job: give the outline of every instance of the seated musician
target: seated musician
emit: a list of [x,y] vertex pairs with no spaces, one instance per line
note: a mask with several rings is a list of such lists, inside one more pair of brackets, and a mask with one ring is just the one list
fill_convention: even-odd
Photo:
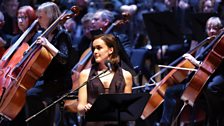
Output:
[[[218,109],[220,108],[219,104],[214,104],[220,101],[215,97],[219,97],[221,92],[221,87],[223,91],[224,77],[224,72],[218,69],[212,76],[208,82],[207,83],[206,94],[211,97],[206,98],[208,102],[209,107],[208,108],[209,112],[208,117],[209,119],[208,124],[212,126],[216,126],[217,124],[218,114],[217,116],[218,111],[216,111],[216,107]],[[168,87],[165,93],[164,99],[163,110],[162,116],[159,123],[155,125],[160,126],[170,126],[172,122],[172,118],[174,113],[177,100],[176,98],[181,96],[183,92],[186,87],[187,82],[189,82],[192,76],[189,76],[193,74],[191,74],[180,84],[176,84],[170,87]],[[221,20],[217,17],[212,17],[207,20],[206,27],[206,31],[209,37],[216,35],[220,33],[222,27]],[[197,67],[199,67],[201,63],[201,62],[195,59],[192,55],[188,54],[184,54],[183,57],[191,62]],[[196,56],[202,52],[204,51],[204,47],[202,47],[197,51]],[[203,60],[208,53],[206,51],[203,56],[199,56],[199,59]],[[219,67],[224,67],[224,66],[223,62]]]
[[[55,3],[51,2],[46,2],[37,7],[37,15],[39,24],[42,31],[46,30],[50,32],[49,34],[44,36],[37,39],[37,43],[40,44],[47,49],[52,56],[54,56],[52,60],[49,64],[46,70],[41,78],[39,78],[33,87],[27,91],[26,98],[26,105],[25,105],[27,117],[29,117],[38,112],[47,106],[58,98],[58,96],[62,95],[67,92],[70,87],[72,82],[71,78],[70,69],[72,47],[71,43],[71,39],[69,35],[66,31],[61,28],[61,25],[56,25],[54,31],[52,26],[50,30],[50,25],[56,21],[60,21],[56,19],[58,19],[61,14],[59,7]],[[53,106],[45,111],[40,115],[34,118],[27,123],[28,126],[51,126],[55,125],[54,121],[55,117],[55,111]],[[43,62],[43,64],[47,62]]]
[[[29,27],[33,22],[36,18],[35,10],[30,6],[23,6],[19,8],[17,12],[17,19],[18,23],[19,33],[11,38],[11,43],[9,40],[6,46],[8,47],[9,46],[13,45]],[[24,120],[25,120],[25,110],[24,112],[23,108],[16,118],[12,121],[2,121],[4,122],[0,124],[14,126],[17,126],[15,125],[25,126],[26,124]],[[29,36],[30,38],[25,40],[29,40],[27,41],[22,41],[24,42],[28,42],[26,43],[31,44],[37,38],[33,35],[36,33],[30,33]],[[7,60],[14,61],[15,65],[16,64],[20,61],[18,61],[13,58],[11,58]],[[0,18],[1,16],[1,11],[0,13]],[[18,54],[19,53],[15,54],[18,55]],[[5,55],[8,53],[4,54]],[[7,88],[6,86],[5,88]]]
[[[78,112],[82,115],[83,115],[89,110],[96,99],[98,95],[102,94],[103,93],[131,93],[132,91],[132,77],[131,73],[127,71],[122,68],[118,64],[120,60],[118,46],[116,40],[114,36],[110,34],[106,34],[108,35],[100,35],[93,41],[91,49],[92,49],[93,55],[92,64],[93,64],[91,68],[85,69],[80,73],[80,77],[79,79],[80,87],[85,82],[95,76],[101,73],[108,68],[107,67],[104,62],[108,60],[111,61],[112,71],[108,71],[97,78],[90,81],[86,85],[81,88],[80,89],[78,95],[78,108],[77,106]],[[102,123],[97,123],[91,122],[93,123],[87,123],[87,125],[94,125],[98,126],[105,125],[101,122]]]
[[[17,15],[18,26],[20,31],[19,30],[19,34],[18,34],[12,38],[12,40],[10,44],[11,45],[13,45],[18,39],[27,29],[33,22],[37,17],[36,18],[35,10],[30,6],[23,6],[19,8]],[[36,40],[36,36],[38,35],[33,36],[35,35],[33,35],[30,40],[31,41],[26,42],[29,44],[33,44],[31,43],[34,42]]]

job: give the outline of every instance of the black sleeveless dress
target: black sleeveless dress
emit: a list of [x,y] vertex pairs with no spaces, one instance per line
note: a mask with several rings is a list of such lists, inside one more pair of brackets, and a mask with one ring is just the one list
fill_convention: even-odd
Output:
[[[108,94],[120,93],[124,93],[125,83],[124,77],[122,71],[123,70],[119,67],[115,73],[113,78],[110,84],[109,89],[105,89],[102,82],[101,82],[99,78],[97,78],[91,81],[87,84],[87,102],[93,104],[96,98],[101,94],[110,93]],[[92,77],[97,75],[97,72],[95,67],[92,67],[90,72],[89,77],[88,79],[92,78]]]

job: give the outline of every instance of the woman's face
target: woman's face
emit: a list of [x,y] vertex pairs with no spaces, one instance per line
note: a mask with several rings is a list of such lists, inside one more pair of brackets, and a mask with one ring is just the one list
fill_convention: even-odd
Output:
[[208,0],[204,3],[204,5],[203,12],[206,13],[210,13],[214,11],[214,7],[212,3],[212,1]]
[[208,36],[211,36],[209,37],[216,35],[218,35],[219,31],[219,27],[218,26],[211,23],[208,23],[207,26],[207,32]]
[[109,59],[109,55],[112,54],[113,50],[113,48],[109,48],[102,39],[99,38],[99,39],[94,40],[93,43],[93,52],[95,60],[97,63],[105,63],[103,62]]
[[27,15],[24,10],[19,10],[18,13],[17,17],[18,25],[19,29],[24,32],[29,26],[29,19]]
[[46,13],[44,12],[46,11],[40,10],[39,9],[37,15],[39,23],[41,27],[42,28],[47,29],[49,25],[49,19]]

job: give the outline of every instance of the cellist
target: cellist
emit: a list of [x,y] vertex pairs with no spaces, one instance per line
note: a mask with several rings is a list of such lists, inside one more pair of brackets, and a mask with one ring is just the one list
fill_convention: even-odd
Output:
[[[31,25],[36,18],[36,14],[34,9],[30,6],[23,6],[19,8],[17,14],[17,19],[19,31],[19,34],[15,35],[17,36],[12,37],[11,41],[9,45],[13,45],[19,38],[23,32],[25,32],[27,28]],[[24,126],[26,125],[24,121],[21,120],[25,120],[25,114],[23,110],[22,110],[19,114],[13,121],[9,122],[9,125],[12,126],[17,125]],[[35,30],[32,31],[34,32],[29,34],[30,36],[29,41],[23,41],[25,42],[29,44],[30,44],[35,41],[37,37],[35,37],[39,34],[35,34]],[[13,60],[12,58],[8,60]],[[6,123],[8,122],[3,122]]]
[[[36,18],[35,10],[30,6],[23,6],[21,7],[20,7],[17,13],[17,19],[18,25],[20,32],[19,30],[19,34],[18,34],[12,38],[10,45],[13,45],[16,41],[21,35],[32,23],[37,17]],[[34,37],[34,34],[29,42],[28,40],[28,44],[30,44],[36,40],[36,37]]]
[[[177,101],[177,99],[176,98],[181,96],[186,86],[187,82],[191,79],[192,75],[191,73],[184,81],[179,84],[176,84],[170,87],[168,87],[165,93],[164,100],[162,118],[161,116],[160,123],[155,124],[158,126],[170,126],[172,122],[172,117],[174,113],[175,108]],[[206,91],[208,90],[210,93],[213,92],[218,92],[221,88],[221,84],[223,88],[224,80],[224,72],[223,72],[220,70],[211,76],[214,76],[210,78],[211,80],[207,82],[207,86]],[[208,37],[211,37],[219,34],[223,26],[219,17],[212,17],[208,19],[206,23],[206,30]],[[192,55],[188,54],[184,54],[183,57],[191,62],[197,67],[199,67],[201,63],[201,61],[196,60]],[[209,125],[214,126],[216,126],[217,117],[216,115],[212,115],[212,117],[209,113]],[[196,56],[201,53],[206,46],[206,45],[202,47],[197,51]],[[204,59],[206,55],[202,55],[204,56],[199,56],[199,60],[200,60]],[[219,67],[221,68],[224,67],[224,66],[223,62]],[[214,110],[214,108],[210,108],[213,110]]]
[[[27,92],[25,108],[26,108],[27,118],[38,112],[42,109],[46,107],[50,103],[51,103],[59,96],[67,92],[70,87],[72,83],[70,72],[70,62],[72,46],[71,45],[71,39],[69,35],[66,31],[62,29],[60,25],[57,25],[57,28],[53,31],[46,37],[40,37],[37,39],[37,43],[45,47],[52,56],[54,56],[51,62],[44,73],[42,77],[38,79],[35,85],[30,89]],[[41,29],[39,30],[44,30],[48,28],[61,14],[59,7],[55,3],[51,2],[45,2],[40,5],[37,10],[37,15],[39,23]],[[39,125],[48,126],[53,126],[54,116],[54,107],[47,110],[39,116],[34,118],[28,122],[28,126],[41,126]]]

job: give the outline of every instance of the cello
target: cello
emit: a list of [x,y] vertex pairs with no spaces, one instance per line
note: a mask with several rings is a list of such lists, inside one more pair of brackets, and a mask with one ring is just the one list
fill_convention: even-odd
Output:
[[[0,114],[9,120],[13,120],[16,116],[20,111],[25,103],[26,93],[27,90],[31,88],[40,77],[41,77],[53,58],[53,55],[44,47],[40,44],[36,44],[37,42],[36,40],[25,52],[25,54],[22,60],[17,64],[13,70],[12,74],[10,75],[11,81],[10,85],[9,86],[6,90],[2,98],[0,105]],[[63,23],[68,19],[79,14],[79,10],[78,7],[74,6],[71,9],[64,12],[39,36],[41,37],[45,37],[49,35],[56,28],[59,23]]]
[[[189,74],[189,71],[178,69],[173,69],[159,82],[157,84],[150,92],[151,96],[146,105],[141,116],[142,119],[145,119],[150,115],[163,103],[164,97],[165,92],[168,86],[171,86],[177,83],[179,83],[183,81]],[[194,69],[195,67],[191,62],[187,60],[183,60],[183,57],[179,57],[178,59],[173,62],[168,66],[171,66],[176,65],[177,67],[184,68]],[[214,39],[215,38],[210,37],[208,38],[207,38],[196,46],[196,47],[191,50],[186,53],[188,53],[192,54],[196,52],[198,48],[202,47],[204,44],[208,43]],[[167,69],[163,69],[163,70],[159,72],[159,74],[165,71]]]
[[22,43],[25,41],[29,41],[29,40],[33,35],[38,22],[37,18],[26,30],[12,46],[8,49],[6,51],[3,55],[0,61],[0,95],[1,97],[4,92],[4,91],[8,86],[8,85],[10,82],[10,77],[7,75],[11,75],[12,70],[15,65],[20,62],[23,56],[23,53],[28,49],[29,45],[26,43]]
[[[202,63],[199,67],[198,70],[191,79],[188,83],[181,97],[181,99],[184,103],[182,107],[172,124],[173,125],[176,123],[181,113],[187,105],[190,105],[192,108],[195,104],[195,102],[200,94],[203,88],[206,84],[207,82],[210,78],[215,72],[220,65],[224,58],[224,53],[222,50],[224,46],[224,35],[223,37],[224,31],[222,31],[216,38],[212,43],[210,43],[200,55],[205,55],[207,51],[208,52],[205,58]],[[196,59],[198,58],[197,56]]]

